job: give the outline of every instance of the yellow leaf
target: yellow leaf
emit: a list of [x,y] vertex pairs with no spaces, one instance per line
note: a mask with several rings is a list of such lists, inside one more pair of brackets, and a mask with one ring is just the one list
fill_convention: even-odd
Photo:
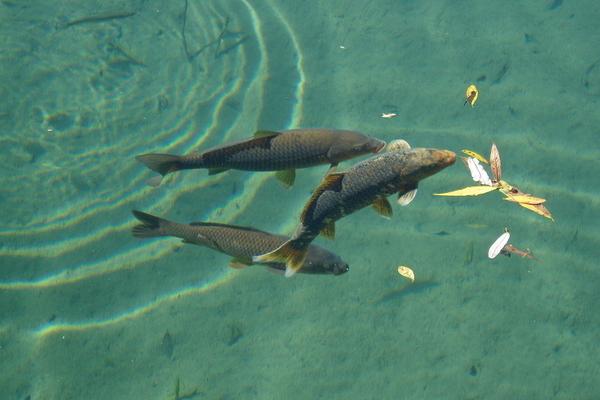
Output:
[[474,85],[470,85],[467,89],[465,94],[466,98],[465,103],[469,103],[473,108],[478,98],[478,90],[476,86]]
[[398,273],[412,282],[416,281],[415,280],[415,276],[413,271],[410,267],[404,266],[399,266],[397,269]]
[[468,155],[469,156],[474,158],[480,161],[481,162],[488,164],[488,160],[486,158],[479,154],[474,151],[467,149],[462,149],[462,152]]
[[554,222],[554,220],[551,214],[548,209],[547,209],[541,204],[540,204],[539,204],[517,203],[521,206],[540,215],[550,219]]
[[508,196],[509,195],[516,190],[517,191],[513,194],[518,194],[519,192],[518,188],[515,187],[511,185],[508,182],[501,180],[496,184],[498,184],[500,191],[504,194]]
[[535,205],[543,203],[546,201],[545,199],[532,196],[531,195],[523,194],[512,195],[508,194],[506,198],[503,199],[506,200],[511,201],[513,202],[531,204]]
[[474,186],[470,187],[466,187],[458,190],[444,193],[439,193],[433,194],[439,196],[478,196],[498,189],[498,187],[492,186]]

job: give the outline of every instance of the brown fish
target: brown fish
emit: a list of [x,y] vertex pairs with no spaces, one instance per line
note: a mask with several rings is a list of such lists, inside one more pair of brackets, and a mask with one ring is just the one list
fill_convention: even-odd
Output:
[[520,257],[524,258],[535,259],[530,249],[522,250],[516,247],[511,244],[506,244],[503,248],[500,253],[509,257],[513,254]]
[[[271,234],[252,228],[205,222],[197,222],[189,224],[183,224],[169,221],[137,210],[132,210],[133,215],[143,223],[133,227],[132,232],[133,236],[140,238],[148,238],[162,236],[171,236],[181,238],[184,242],[208,247],[233,257],[229,265],[234,268],[243,268],[254,263],[251,257],[273,250],[290,238]],[[300,273],[341,275],[349,270],[348,264],[335,254],[317,245],[312,245],[308,248],[306,258],[300,268]],[[256,264],[263,264],[276,271],[285,271],[285,263],[269,262],[256,262]]]
[[[277,177],[287,186],[291,186],[295,179],[295,169],[325,164],[335,166],[340,162],[369,153],[376,153],[385,146],[385,142],[354,131],[327,129],[294,129],[280,132],[264,131],[256,132],[253,138],[224,145],[199,153],[191,153],[184,156],[164,154],[146,154],[137,156],[136,159],[163,176],[169,173],[185,169],[208,169],[211,175],[231,169],[254,171],[279,171]],[[160,184],[161,176],[151,180],[147,183],[153,186]]]
[[274,251],[253,258],[255,262],[286,262],[286,276],[291,276],[301,267],[308,247],[312,240],[321,233],[332,238],[335,234],[335,221],[370,204],[381,214],[387,217],[392,215],[392,208],[386,197],[396,192],[400,197],[416,189],[419,181],[436,173],[454,163],[455,155],[452,151],[420,148],[410,149],[401,149],[378,155],[357,164],[345,172],[329,173],[315,190],[307,203],[301,216],[301,222],[292,238]]

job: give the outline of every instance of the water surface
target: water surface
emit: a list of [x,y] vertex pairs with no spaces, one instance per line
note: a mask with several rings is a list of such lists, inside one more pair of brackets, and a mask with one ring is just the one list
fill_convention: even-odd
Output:
[[[598,288],[599,147],[600,57],[598,53],[600,8],[592,1],[533,1],[525,4],[443,1],[429,3],[378,0],[362,4],[339,1],[316,2],[234,0],[161,2],[154,0],[59,2],[0,0],[0,153],[3,166],[0,176],[0,324],[1,392],[8,399],[173,399],[179,380],[179,397],[216,399],[399,398],[591,399],[598,397]],[[367,208],[338,222],[336,241],[316,240],[349,262],[350,272],[340,277],[298,276],[287,280],[258,266],[239,271],[229,269],[227,256],[170,239],[138,241],[130,236],[134,207],[181,222],[210,221],[252,226],[277,233],[292,233],[303,205],[328,167],[299,170],[295,187],[285,191],[269,173],[229,172],[209,177],[204,170],[175,174],[156,190],[144,184],[153,175],[133,158],[144,152],[183,153],[249,137],[257,129],[278,130],[296,127],[326,127],[358,130],[386,140],[404,138],[415,147],[468,148],[487,155],[493,141],[501,151],[505,179],[525,191],[547,199],[555,223],[505,201],[495,192],[480,198],[439,198],[431,195],[472,184],[461,162],[422,183],[416,200],[407,208],[394,207],[394,218],[386,221]],[[488,260],[487,248],[509,226],[513,244],[533,251],[538,261],[504,257]],[[476,107],[463,106],[465,88],[473,82],[481,89]],[[395,271],[399,264],[410,265],[418,277],[410,286]],[[382,112],[399,114],[395,119],[380,118]]]

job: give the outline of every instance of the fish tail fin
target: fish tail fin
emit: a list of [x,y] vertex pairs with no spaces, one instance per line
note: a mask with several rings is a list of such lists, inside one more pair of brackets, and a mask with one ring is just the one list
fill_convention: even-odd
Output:
[[169,221],[163,219],[137,210],[132,210],[133,215],[142,223],[137,225],[132,228],[132,236],[140,238],[147,238],[154,237],[163,236],[167,235],[164,229],[169,222]]
[[136,156],[136,159],[150,169],[164,176],[169,173],[177,171],[182,169],[182,157],[177,155],[151,153]]
[[271,252],[253,257],[253,262],[258,263],[286,263],[285,277],[292,277],[302,266],[306,257],[308,245],[295,239],[293,239],[285,242],[279,247]]

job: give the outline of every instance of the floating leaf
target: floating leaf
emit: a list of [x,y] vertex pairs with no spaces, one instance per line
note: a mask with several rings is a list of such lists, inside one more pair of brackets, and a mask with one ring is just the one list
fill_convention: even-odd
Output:
[[457,190],[449,192],[443,193],[439,193],[433,194],[439,196],[478,196],[499,189],[494,186],[470,186],[472,187],[467,187]]
[[397,269],[398,273],[402,276],[413,282],[415,281],[415,277],[414,273],[412,269],[406,266],[399,266]]
[[481,162],[488,164],[488,160],[486,158],[479,154],[474,151],[466,149],[462,149],[462,152],[468,155],[469,156],[474,158],[480,161]]
[[470,85],[467,89],[465,94],[466,98],[465,103],[469,103],[473,108],[478,98],[478,90],[476,86],[474,85]]
[[526,194],[517,194],[515,195],[509,194],[506,195],[508,196],[503,199],[506,200],[519,203],[533,204],[534,205],[543,203],[547,200],[540,198]]
[[495,144],[496,143],[493,143],[491,148],[490,159],[490,163],[492,171],[493,174],[496,182],[500,182],[502,174],[501,163],[499,152]]
[[501,236],[497,238],[495,242],[491,245],[488,251],[488,257],[491,259],[495,258],[502,250],[507,243],[510,238],[510,234],[507,229]]
[[554,222],[554,220],[551,214],[547,208],[542,204],[534,204],[522,203],[518,203],[519,205],[536,213],[550,219]]
[[519,191],[519,189],[511,185],[508,182],[501,180],[497,183],[500,191],[507,196],[517,194],[521,194],[523,193]]

